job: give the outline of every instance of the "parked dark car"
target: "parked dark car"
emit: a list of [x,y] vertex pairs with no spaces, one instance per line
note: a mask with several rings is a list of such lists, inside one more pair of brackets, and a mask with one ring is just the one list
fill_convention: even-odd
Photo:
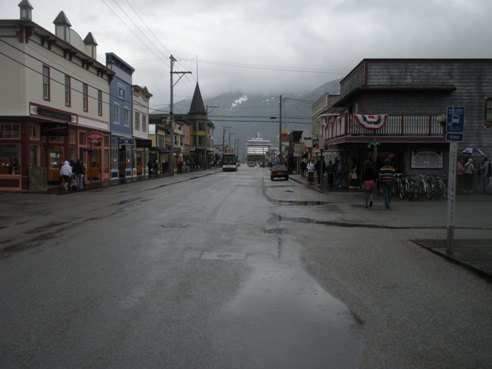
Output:
[[290,179],[289,178],[289,174],[288,170],[286,166],[282,164],[277,164],[272,167],[270,176],[272,181],[276,178],[283,178],[286,180]]

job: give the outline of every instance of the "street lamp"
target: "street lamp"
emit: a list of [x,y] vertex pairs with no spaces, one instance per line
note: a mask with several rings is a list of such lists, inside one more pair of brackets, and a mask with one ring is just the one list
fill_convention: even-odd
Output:
[[[282,157],[282,140],[281,142],[282,136],[282,106],[283,100],[282,95],[280,95],[279,102],[279,118],[278,116],[279,122],[279,145],[278,149],[279,153],[279,163],[281,163],[283,162]],[[277,119],[277,117],[270,117],[270,119]]]

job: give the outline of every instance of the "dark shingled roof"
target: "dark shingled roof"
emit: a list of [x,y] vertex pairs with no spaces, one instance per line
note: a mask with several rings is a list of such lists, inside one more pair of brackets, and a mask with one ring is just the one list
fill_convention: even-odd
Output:
[[63,11],[61,11],[58,15],[53,22],[56,25],[65,25],[70,27],[72,26],[68,19]]
[[198,83],[197,82],[196,86],[192,100],[189,112],[189,114],[207,114],[200,90]]
[[87,45],[93,45],[97,46],[98,45],[91,32],[89,32],[84,40],[84,43]]

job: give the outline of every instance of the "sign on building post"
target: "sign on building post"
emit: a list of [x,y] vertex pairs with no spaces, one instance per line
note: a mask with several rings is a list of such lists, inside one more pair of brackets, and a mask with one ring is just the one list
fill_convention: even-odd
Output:
[[446,138],[449,143],[450,141],[449,150],[448,188],[447,219],[447,242],[446,251],[449,255],[453,253],[454,227],[455,206],[456,196],[456,170],[458,145],[458,141],[463,141],[464,127],[464,107],[448,107],[447,111],[446,130]]

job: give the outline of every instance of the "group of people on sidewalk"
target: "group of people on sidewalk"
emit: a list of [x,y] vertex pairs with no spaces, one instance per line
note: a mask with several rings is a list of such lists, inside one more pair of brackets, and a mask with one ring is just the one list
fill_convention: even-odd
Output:
[[[481,164],[476,166],[474,160],[470,157],[465,161],[461,159],[457,161],[456,172],[458,180],[458,187],[463,186],[465,193],[472,193],[473,189],[474,177],[477,173],[479,178],[478,184],[479,190],[484,193],[487,192],[492,176],[492,166],[490,162],[486,156]],[[463,180],[459,179],[463,177]]]
[[74,162],[65,161],[60,169],[60,173],[62,184],[62,186],[65,191],[72,190],[83,190],[84,187],[86,168],[85,164],[79,158]]
[[315,162],[312,158],[306,162],[302,161],[300,165],[301,169],[301,175],[306,176],[310,184],[314,183],[314,177],[316,176],[319,185],[321,184],[323,175],[326,173],[329,188],[345,189],[346,188],[354,188],[358,187],[358,167],[357,162],[354,161],[351,168],[348,168],[347,163],[343,160],[336,158],[334,163],[331,159],[327,165],[322,158],[318,158]]
[[373,206],[373,195],[377,187],[379,181],[384,197],[384,201],[386,209],[390,208],[392,189],[396,182],[395,179],[396,172],[389,159],[386,159],[383,166],[377,171],[370,160],[365,160],[362,175],[359,182],[358,170],[358,166],[355,161],[349,171],[343,161],[336,159],[334,163],[330,160],[326,166],[323,159],[319,158],[315,164],[312,159],[300,166],[303,177],[307,173],[307,179],[309,184],[313,184],[315,173],[318,180],[318,185],[321,185],[323,174],[327,173],[328,184],[329,188],[359,188],[360,183],[364,192],[365,206],[367,208]]

